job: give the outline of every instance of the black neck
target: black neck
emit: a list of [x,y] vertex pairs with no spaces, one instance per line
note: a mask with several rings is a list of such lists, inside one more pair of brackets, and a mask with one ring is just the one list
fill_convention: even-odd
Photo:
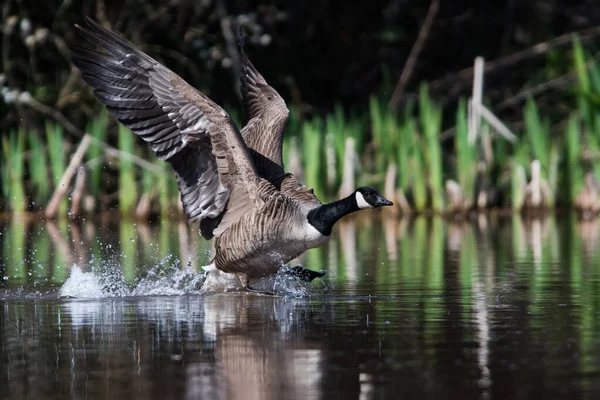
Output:
[[360,210],[356,202],[355,195],[353,194],[345,198],[328,204],[321,205],[321,206],[312,210],[308,213],[308,222],[312,225],[321,233],[326,236],[329,236],[335,223],[344,216],[356,211]]

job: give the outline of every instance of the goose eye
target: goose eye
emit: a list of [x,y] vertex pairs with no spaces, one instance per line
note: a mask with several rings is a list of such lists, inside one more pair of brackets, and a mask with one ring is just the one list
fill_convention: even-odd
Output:
[[273,97],[272,96],[268,96],[267,99],[267,100],[272,101],[273,99]]

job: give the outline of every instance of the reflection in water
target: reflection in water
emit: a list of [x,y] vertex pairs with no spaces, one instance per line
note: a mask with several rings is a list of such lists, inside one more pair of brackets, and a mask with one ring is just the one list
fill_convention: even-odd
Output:
[[[303,330],[307,324],[300,318],[306,310],[306,303],[282,298],[235,295],[208,297],[178,297],[137,300],[113,300],[107,308],[107,300],[54,302],[48,305],[55,317],[42,325],[33,322],[47,313],[25,310],[13,303],[7,305],[3,317],[4,359],[10,375],[3,386],[12,394],[25,393],[32,398],[42,398],[55,391],[77,398],[90,396],[101,397],[124,395],[129,391],[143,398],[160,398],[169,393],[176,398],[246,398],[250,399],[289,398],[286,394],[293,393],[302,397],[311,397],[319,393],[322,357],[319,341],[304,337]],[[53,339],[45,346],[40,340]],[[27,385],[28,379],[38,384]]]
[[[311,269],[328,270],[329,288],[310,298],[298,299],[241,294],[189,295],[195,292],[194,273],[210,261],[212,248],[188,225],[166,221],[151,226],[129,222],[100,224],[44,223],[16,220],[0,227],[2,287],[0,291],[0,384],[3,398],[105,397],[247,399],[314,398],[532,398],[597,397],[600,392],[600,262],[597,221],[578,222],[574,218],[526,220],[482,215],[472,222],[444,222],[440,219],[353,219],[343,222],[327,247],[310,251],[302,261]],[[100,297],[90,300],[57,297],[71,283],[74,297]]]
[[343,264],[342,268],[345,272],[345,280],[350,283],[356,282],[358,278],[357,251],[356,242],[357,238],[355,222],[352,218],[339,222],[339,229],[340,245],[342,249],[343,259]]

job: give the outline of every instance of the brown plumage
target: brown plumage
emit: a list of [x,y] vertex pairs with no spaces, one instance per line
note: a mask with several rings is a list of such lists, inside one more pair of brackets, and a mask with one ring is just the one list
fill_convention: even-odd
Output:
[[75,25],[79,33],[87,40],[106,52],[102,53],[79,47],[72,47],[73,62],[82,72],[83,79],[94,88],[94,93],[112,115],[148,143],[160,159],[172,165],[179,187],[184,211],[189,223],[199,222],[201,235],[208,240],[216,236],[214,265],[221,271],[238,274],[245,287],[251,281],[276,273],[279,268],[308,249],[325,244],[335,221],[351,212],[391,204],[371,188],[360,188],[348,198],[323,206],[311,190],[304,186],[291,174],[285,174],[282,158],[282,139],[289,112],[282,98],[261,76],[244,53],[240,37],[242,64],[241,88],[247,122],[241,132],[223,109],[172,71],[87,17],[87,28]]

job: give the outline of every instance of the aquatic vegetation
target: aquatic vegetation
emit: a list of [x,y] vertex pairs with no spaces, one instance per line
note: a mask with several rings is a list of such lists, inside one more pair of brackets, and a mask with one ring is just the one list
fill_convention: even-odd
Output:
[[33,204],[33,210],[38,209],[41,207],[48,201],[51,187],[47,170],[48,162],[44,144],[39,136],[34,132],[30,132],[27,136],[29,143],[29,174],[31,178],[31,186],[35,194]]
[[[130,215],[134,210],[137,200],[137,187],[134,164],[131,160],[121,157],[119,160],[119,211],[125,215]],[[134,154],[134,143],[135,135],[128,129],[120,124],[119,123],[118,134],[118,141],[120,150],[126,153]]]
[[426,85],[422,85],[419,94],[419,110],[420,128],[424,135],[425,143],[425,149],[424,153],[428,172],[428,179],[431,196],[431,207],[434,211],[441,212],[444,208],[443,180],[441,146],[439,135],[441,131],[441,122],[442,112],[440,108],[430,99]]
[[25,136],[23,131],[19,129],[19,132],[11,132],[9,136],[2,138],[2,147],[3,161],[0,166],[2,171],[2,192],[6,199],[12,212],[22,212],[26,210],[27,202],[24,185],[24,177],[25,171],[24,164],[24,150]]
[[87,153],[88,163],[88,168],[90,176],[90,180],[89,189],[95,197],[99,196],[102,184],[102,173],[104,168],[103,155],[104,157],[102,143],[106,141],[106,136],[108,117],[108,112],[103,108],[98,117],[91,121],[88,126],[88,131],[93,138],[94,139],[90,146]]
[[577,116],[571,116],[568,122],[568,126],[565,132],[566,155],[565,166],[563,170],[563,180],[568,184],[567,197],[564,203],[571,204],[575,204],[578,196],[583,186],[584,180],[584,170],[581,161],[581,143],[580,134],[581,136],[580,125]]
[[320,119],[314,119],[310,121],[305,121],[302,125],[302,132],[301,136],[302,142],[302,154],[304,158],[305,184],[310,187],[313,187],[317,196],[321,196],[325,192],[322,184],[325,181],[321,179],[322,175],[321,163],[324,155],[322,143],[324,142],[324,133],[321,126],[322,122]]
[[[524,111],[525,132],[526,140],[530,142],[530,147],[533,159],[539,161],[541,168],[540,185],[544,188],[544,194],[541,200],[546,207],[553,207],[557,191],[558,177],[559,147],[557,140],[551,140],[550,122],[546,119],[543,120],[539,114],[538,108],[530,97],[527,101]],[[538,207],[542,205],[530,200],[528,204],[533,207]],[[532,169],[532,178],[535,177]]]
[[477,174],[478,150],[474,143],[469,143],[468,135],[467,109],[465,100],[460,100],[456,115],[455,140],[456,162],[456,177],[463,195],[463,202],[462,206],[465,210],[470,208],[475,197],[475,186]]
[[[48,145],[48,150],[51,176],[53,183],[53,189],[57,188],[66,170],[66,150],[63,127],[56,123],[47,122],[46,127],[46,138]],[[67,208],[67,200],[63,198],[59,204],[58,210],[58,215],[62,216],[66,216]]]

